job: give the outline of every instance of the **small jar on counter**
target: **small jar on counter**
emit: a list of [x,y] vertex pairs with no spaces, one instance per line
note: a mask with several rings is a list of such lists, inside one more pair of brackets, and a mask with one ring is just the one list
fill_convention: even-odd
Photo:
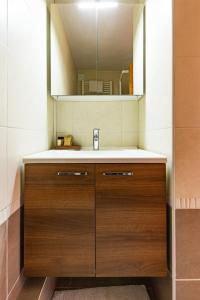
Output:
[[63,146],[64,142],[64,137],[57,137],[57,147],[59,147]]

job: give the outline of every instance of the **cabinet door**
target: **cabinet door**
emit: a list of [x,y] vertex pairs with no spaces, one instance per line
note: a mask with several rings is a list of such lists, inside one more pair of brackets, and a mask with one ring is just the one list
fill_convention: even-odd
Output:
[[165,165],[161,164],[106,164],[97,166],[96,171],[97,180],[96,187],[96,277],[135,276],[165,276],[166,272],[166,215],[165,192]]
[[[71,186],[66,179],[66,186],[63,182],[63,175],[61,179],[62,183],[55,181],[55,184],[34,184],[34,180],[30,182],[30,178],[26,178],[25,191],[25,240],[24,255],[25,275],[30,276],[74,277],[91,276],[95,276],[95,189],[93,185],[87,184],[78,184],[77,176],[74,176],[74,186],[70,176]],[[78,165],[69,167],[70,175],[74,167],[78,172]],[[88,175],[89,177],[92,170],[90,165]],[[30,169],[26,174],[28,176]]]

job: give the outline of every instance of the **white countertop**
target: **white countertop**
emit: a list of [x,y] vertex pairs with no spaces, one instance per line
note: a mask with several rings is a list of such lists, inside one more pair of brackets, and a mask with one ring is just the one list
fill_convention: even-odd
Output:
[[105,149],[96,151],[85,149],[79,151],[69,150],[51,150],[45,151],[27,156],[22,159],[25,164],[30,163],[166,163],[167,160],[165,156],[151,152],[139,149],[130,149],[114,148],[112,149]]

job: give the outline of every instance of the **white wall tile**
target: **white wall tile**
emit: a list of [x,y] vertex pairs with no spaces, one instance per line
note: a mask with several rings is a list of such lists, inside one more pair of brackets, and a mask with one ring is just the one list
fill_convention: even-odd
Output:
[[149,149],[147,150],[158,152],[158,153],[168,155],[166,156],[171,157],[172,151],[172,128],[168,128],[166,129],[150,130],[145,132],[145,148]]
[[0,45],[6,46],[7,44],[7,0],[0,0]]
[[147,2],[146,7],[146,99],[145,103],[146,107],[146,128],[151,129],[168,128],[172,126],[172,22],[172,1],[152,0]]
[[167,165],[167,184],[168,202],[172,201],[172,142],[173,138],[172,133],[172,79],[172,38],[172,1],[153,0],[146,2],[146,92],[144,97],[139,102],[139,134],[138,141],[139,147],[152,151],[166,155],[168,160]]
[[0,168],[0,211],[6,207],[7,203],[7,128],[0,127]]
[[43,27],[47,24],[45,19],[44,24],[39,28],[36,19],[34,24],[33,21],[34,20],[29,8],[24,0],[15,1],[13,0],[8,0],[8,46],[9,50],[8,55],[8,126],[11,127],[29,129],[43,129],[47,125],[46,110],[47,101],[46,88],[46,35]]
[[44,131],[38,132],[40,131],[23,130],[25,129],[8,128],[8,150],[7,148],[8,154],[8,195],[8,202],[11,206],[12,211],[18,209],[20,205],[20,201],[22,173],[21,174],[23,164],[22,161],[23,156],[37,152],[39,152],[48,149],[48,144],[47,137],[48,133]]
[[[8,48],[7,52],[8,62],[7,68],[8,76],[7,87],[8,91],[7,134],[7,204],[9,204],[9,213],[12,213],[19,208],[22,196],[21,183],[23,177],[21,172],[22,168],[22,157],[28,154],[45,150],[48,148],[48,136],[49,134],[47,126],[47,92],[46,63],[47,59],[46,46],[47,14],[45,1],[41,0],[36,1],[26,0],[7,0],[8,4]],[[52,135],[52,125],[51,128],[51,133]]]

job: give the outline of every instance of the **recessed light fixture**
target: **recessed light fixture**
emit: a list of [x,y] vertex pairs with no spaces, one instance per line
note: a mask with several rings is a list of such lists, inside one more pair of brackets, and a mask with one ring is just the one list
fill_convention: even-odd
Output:
[[114,1],[82,1],[84,2],[80,2],[77,4],[80,9],[97,9],[112,8],[116,8],[118,6],[118,2]]

